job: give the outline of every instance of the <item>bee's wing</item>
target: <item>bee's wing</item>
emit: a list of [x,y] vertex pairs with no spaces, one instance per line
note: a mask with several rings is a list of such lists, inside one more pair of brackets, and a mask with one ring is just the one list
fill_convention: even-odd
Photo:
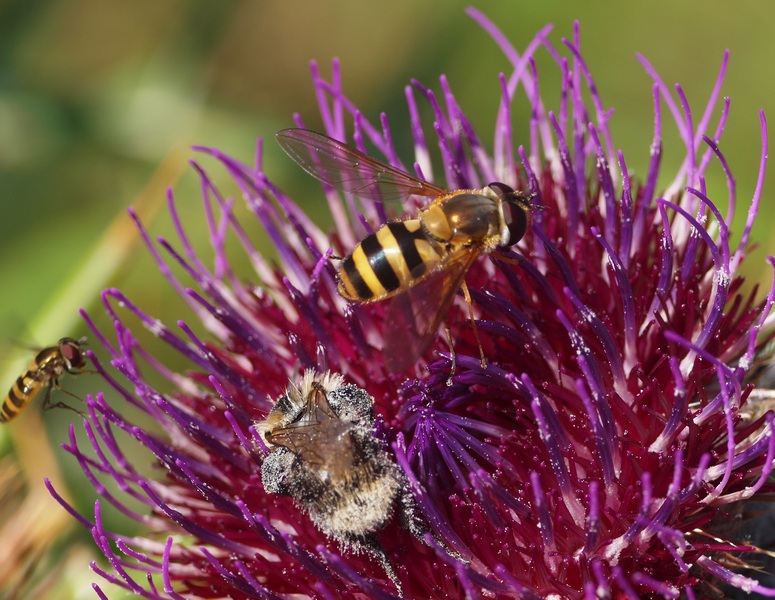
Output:
[[384,352],[388,370],[395,373],[401,372],[412,366],[425,352],[437,334],[439,326],[443,320],[474,259],[480,254],[477,247],[462,249],[454,253],[444,262],[404,293],[396,295],[388,308]]
[[338,419],[338,416],[331,407],[325,391],[323,387],[315,384],[308,394],[305,411],[301,419],[294,424],[298,426],[311,425],[316,425],[324,422],[330,420]]
[[272,443],[287,448],[299,457],[306,467],[318,471],[322,477],[344,478],[352,471],[354,462],[354,446],[352,438],[347,433],[352,429],[352,423],[343,420],[334,412],[322,387],[318,387],[312,391],[307,399],[306,410],[300,419],[280,429],[272,435]]
[[430,197],[438,197],[447,194],[446,190],[412,176],[396,168],[368,156],[343,143],[321,134],[307,129],[284,129],[276,134],[276,139],[284,151],[309,174],[343,192],[350,193],[360,198],[378,202],[400,201],[411,195]]
[[325,391],[321,386],[311,389],[306,399],[304,409],[299,419],[285,426],[274,431],[272,435],[272,443],[279,446],[284,446],[297,454],[304,454],[307,449],[316,445],[323,430],[323,424],[330,421],[340,420],[329,403]]

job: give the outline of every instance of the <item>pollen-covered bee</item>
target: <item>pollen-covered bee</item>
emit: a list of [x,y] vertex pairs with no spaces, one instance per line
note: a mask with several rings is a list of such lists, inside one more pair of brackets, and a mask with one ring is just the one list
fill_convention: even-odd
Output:
[[64,373],[77,374],[85,367],[85,353],[83,348],[84,340],[77,340],[65,337],[59,340],[57,345],[45,348],[39,351],[29,364],[27,371],[18,377],[7,394],[0,410],[0,422],[6,422],[17,416],[34,398],[43,386],[47,388],[43,405],[44,409],[55,407],[70,407],[62,403],[51,404],[50,397],[52,388],[60,388],[59,379]]
[[307,372],[299,385],[292,385],[280,396],[264,421],[257,426],[270,451],[262,465],[262,482],[267,492],[291,497],[321,531],[333,538],[345,549],[368,553],[377,560],[401,594],[401,584],[385,550],[375,536],[398,511],[403,526],[419,539],[428,531],[418,517],[414,498],[404,473],[394,461],[385,446],[374,434],[373,398],[357,386],[345,383],[341,375],[331,373],[317,374]]
[[[375,202],[399,201],[413,195],[434,198],[415,218],[384,224],[358,244],[342,262],[339,271],[338,292],[347,299],[361,304],[393,298],[388,310],[387,321],[390,325],[385,334],[385,355],[388,369],[399,373],[414,364],[428,349],[458,290],[462,288],[469,310],[483,365],[486,364],[471,308],[472,302],[465,283],[465,276],[477,256],[516,244],[525,234],[531,197],[502,183],[494,182],[482,189],[447,191],[374,159],[340,142],[321,134],[303,129],[285,129],[276,134],[278,144],[309,174],[341,191]],[[454,369],[454,350],[450,342]]]

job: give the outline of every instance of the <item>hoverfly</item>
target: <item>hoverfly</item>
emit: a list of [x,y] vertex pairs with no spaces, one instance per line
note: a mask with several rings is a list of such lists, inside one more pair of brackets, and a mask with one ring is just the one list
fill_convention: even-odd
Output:
[[[384,224],[360,242],[350,254],[342,260],[338,274],[338,293],[346,299],[358,303],[369,303],[392,298],[387,315],[388,327],[385,334],[385,356],[388,370],[400,373],[416,362],[428,349],[459,288],[463,290],[484,368],[486,362],[473,315],[472,302],[464,277],[477,256],[516,244],[525,234],[531,196],[498,182],[491,183],[482,189],[449,191],[419,179],[368,156],[345,144],[319,133],[303,129],[286,129],[277,133],[276,138],[283,150],[309,174],[340,191],[374,202],[399,201],[413,195],[434,198],[413,218]],[[452,357],[452,373],[455,369],[455,354],[448,325],[446,329]]]
[[59,339],[57,345],[45,348],[39,351],[29,364],[25,373],[18,377],[6,396],[0,410],[0,422],[6,422],[17,416],[34,398],[43,386],[47,387],[43,408],[47,409],[57,406],[72,408],[62,403],[51,404],[50,397],[52,388],[60,389],[59,379],[64,373],[77,374],[85,367],[85,352],[82,347],[86,340],[77,340],[67,337]]

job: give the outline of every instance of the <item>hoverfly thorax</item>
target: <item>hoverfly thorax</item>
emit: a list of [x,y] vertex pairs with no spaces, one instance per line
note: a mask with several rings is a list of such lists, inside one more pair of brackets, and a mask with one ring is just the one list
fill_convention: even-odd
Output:
[[422,223],[425,230],[431,237],[441,242],[459,245],[467,245],[471,243],[481,243],[495,236],[500,237],[498,197],[494,194],[488,194],[486,189],[481,192],[475,191],[460,191],[438,200],[422,213]]

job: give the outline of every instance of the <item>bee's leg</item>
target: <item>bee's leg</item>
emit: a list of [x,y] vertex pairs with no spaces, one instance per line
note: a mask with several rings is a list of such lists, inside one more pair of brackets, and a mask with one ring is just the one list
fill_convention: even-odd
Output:
[[394,567],[388,556],[386,551],[374,535],[365,535],[346,541],[357,551],[362,551],[368,554],[377,560],[380,564],[388,577],[394,585],[398,593],[399,597],[403,597],[403,589]]
[[474,316],[473,309],[473,302],[467,285],[464,280],[461,285],[465,300],[468,306],[470,319],[476,341],[479,349],[482,369],[486,369],[487,363],[483,348],[480,339],[478,329]]
[[420,518],[418,512],[416,501],[407,481],[405,482],[401,496],[399,500],[399,509],[402,526],[415,536],[419,540],[424,543],[427,543],[424,536],[429,533],[440,547],[450,556],[459,561],[467,564],[469,561],[450,548],[430,530]]
[[423,541],[423,536],[430,531],[420,518],[418,514],[417,504],[409,483],[401,472],[398,476],[402,480],[401,487],[401,493],[398,506],[399,510],[402,527],[407,530],[420,540]]

